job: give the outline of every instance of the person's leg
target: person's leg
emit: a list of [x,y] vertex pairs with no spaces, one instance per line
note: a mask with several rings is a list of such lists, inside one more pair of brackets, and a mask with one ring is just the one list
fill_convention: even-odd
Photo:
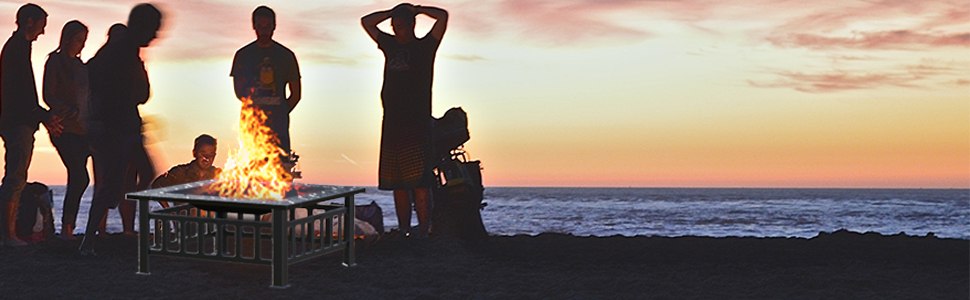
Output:
[[[92,198],[92,205],[94,198],[98,198],[98,192],[100,184],[104,182],[103,178],[101,177],[103,172],[99,173],[99,164],[95,163],[92,163],[93,166],[92,171],[94,178]],[[106,230],[106,226],[107,212],[99,223],[100,224],[97,228],[95,232],[97,234],[102,234],[107,235]],[[94,152],[93,147],[89,142],[89,146],[92,152],[92,162],[94,161]]]
[[105,212],[105,213],[100,222],[98,228],[96,232],[96,235],[104,237],[107,237],[108,233],[106,231],[106,223],[108,217],[110,213],[110,209]]
[[134,191],[141,191],[149,189],[153,180],[154,180],[156,173],[151,157],[147,154],[147,150],[144,145],[144,138],[139,136],[139,140],[132,154],[131,162],[136,171],[138,180]]
[[399,230],[406,235],[409,235],[411,227],[410,225],[412,205],[411,204],[411,200],[409,196],[409,190],[394,190],[393,193],[395,204],[395,208],[399,223]]
[[81,199],[85,190],[90,182],[90,178],[87,169],[87,161],[91,154],[90,148],[84,136],[71,133],[65,133],[58,137],[51,137],[51,141],[58,153],[68,172],[68,182],[63,204],[61,237],[67,239],[74,239],[73,231],[76,225],[76,219],[78,212]]
[[31,159],[34,141],[32,128],[28,126],[19,126],[0,133],[0,138],[4,140],[5,156],[4,178],[0,182],[0,216],[4,220],[0,220],[0,241],[9,246],[21,246],[27,244],[16,237],[16,216],[22,192],[26,184],[27,170]]
[[414,205],[417,216],[420,236],[427,236],[430,231],[431,227],[430,212],[431,214],[431,203],[429,195],[429,189],[425,188],[418,188],[413,190],[414,192]]
[[[136,206],[134,201],[125,199],[121,199],[119,203],[118,210],[122,220],[123,230],[123,235],[134,235],[134,223]],[[124,193],[136,191],[138,175],[133,163],[129,162],[126,169]]]
[[[155,176],[155,170],[152,162],[144,146],[144,137],[139,135],[137,143],[133,144],[133,148],[130,161],[128,173],[126,178],[130,181],[126,186],[125,192],[133,192],[147,190],[150,186]],[[124,233],[130,235],[135,235],[134,226],[136,207],[136,201],[122,199],[119,210],[122,214],[124,228]]]
[[98,134],[90,136],[93,150],[93,158],[96,174],[95,179],[103,181],[95,185],[96,189],[89,213],[88,223],[85,229],[85,235],[79,249],[83,255],[93,253],[94,236],[102,219],[106,216],[108,209],[117,206],[119,200],[124,197],[124,188],[127,166],[130,158],[131,140],[117,135]]

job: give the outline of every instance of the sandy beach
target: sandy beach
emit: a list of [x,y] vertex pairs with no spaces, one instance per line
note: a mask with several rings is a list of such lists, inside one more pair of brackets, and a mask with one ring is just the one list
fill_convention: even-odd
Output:
[[215,262],[152,256],[151,275],[136,275],[137,251],[136,237],[116,235],[103,238],[97,243],[98,257],[81,257],[75,251],[79,242],[57,240],[19,248],[0,247],[0,297],[5,299],[36,298],[160,298],[212,299],[216,298],[359,299],[970,299],[970,241],[963,240],[840,231],[812,238],[602,237],[580,237],[558,234],[543,234],[536,236],[492,236],[482,243],[469,244],[454,240],[401,238],[393,234],[357,250],[357,267],[343,268],[341,254],[333,254],[289,266],[289,289],[270,289],[270,266]]

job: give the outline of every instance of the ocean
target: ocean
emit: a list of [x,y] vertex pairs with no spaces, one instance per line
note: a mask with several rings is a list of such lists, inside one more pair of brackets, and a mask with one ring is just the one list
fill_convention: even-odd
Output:
[[[970,189],[812,189],[790,188],[586,188],[486,187],[482,219],[489,233],[497,235],[538,234],[546,232],[570,234],[578,236],[693,236],[794,237],[811,238],[822,232],[831,232],[842,229],[859,232],[876,232],[882,234],[926,235],[931,232],[939,237],[970,240]],[[376,202],[383,209],[385,226],[389,229],[397,227],[392,194],[369,186],[366,193],[355,196],[356,204],[361,205]],[[59,231],[65,186],[51,186],[55,200],[55,226]],[[76,233],[83,233],[92,192],[89,186],[82,199]],[[121,218],[115,209],[109,212],[107,232],[122,232]]]

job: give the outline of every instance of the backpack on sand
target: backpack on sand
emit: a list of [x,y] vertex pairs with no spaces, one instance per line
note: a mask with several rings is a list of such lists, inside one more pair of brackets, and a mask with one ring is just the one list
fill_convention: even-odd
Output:
[[436,236],[451,236],[467,241],[476,242],[485,239],[488,235],[482,220],[480,210],[484,208],[483,197],[484,188],[482,182],[480,161],[469,161],[461,148],[452,151],[455,155],[450,159],[440,162],[436,168],[439,182],[433,191],[434,205],[432,212],[432,233]]
[[17,214],[16,225],[16,233],[18,238],[24,241],[31,242],[39,242],[51,239],[55,236],[53,210],[53,193],[46,185],[36,182],[31,182],[26,185],[22,193]]

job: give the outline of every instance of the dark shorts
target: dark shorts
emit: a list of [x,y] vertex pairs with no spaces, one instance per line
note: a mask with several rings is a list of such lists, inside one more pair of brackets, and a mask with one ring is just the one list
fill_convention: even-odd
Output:
[[421,121],[390,121],[385,119],[382,125],[382,131],[379,173],[379,190],[401,190],[431,187],[434,183],[432,171],[434,167],[432,148],[431,118]]

